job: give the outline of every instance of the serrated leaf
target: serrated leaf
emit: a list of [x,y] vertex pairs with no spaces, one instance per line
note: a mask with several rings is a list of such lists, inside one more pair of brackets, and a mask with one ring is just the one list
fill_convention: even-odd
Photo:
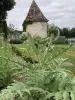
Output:
[[62,100],[62,96],[61,92],[57,92],[56,94],[55,92],[55,100]]
[[50,98],[54,96],[54,93],[49,93],[49,94],[45,96],[44,100],[50,99]]
[[28,89],[24,89],[23,92],[25,92],[29,94],[30,95],[31,95],[30,91]]
[[72,91],[70,95],[72,100],[75,100],[75,95]]
[[66,90],[63,94],[63,99],[66,100],[70,100],[70,97],[68,92]]
[[20,90],[16,90],[17,94],[18,93],[21,98],[22,98],[23,95],[21,91]]
[[75,66],[71,63],[69,62],[64,62],[62,65],[62,67],[70,67]]

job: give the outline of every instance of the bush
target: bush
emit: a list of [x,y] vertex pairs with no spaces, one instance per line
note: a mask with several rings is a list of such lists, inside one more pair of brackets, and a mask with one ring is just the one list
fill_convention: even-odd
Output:
[[50,38],[51,34],[54,34],[54,36],[57,36],[58,30],[57,26],[56,26],[53,24],[52,24],[48,26],[48,35]]
[[16,55],[21,57],[22,59],[28,63],[28,62],[32,64],[34,63],[38,63],[38,61],[37,61],[31,57],[29,57],[25,55],[23,55],[22,51],[17,48],[14,46],[12,46],[12,51],[16,53]]
[[25,41],[26,39],[27,41],[27,34],[28,33],[24,32],[20,35],[21,40]]
[[20,38],[22,41],[26,41],[28,38],[31,38],[31,35],[29,33],[25,32],[23,32],[20,36]]
[[21,39],[10,39],[9,43],[10,41],[10,44],[19,44],[23,43]]
[[[10,61],[13,60],[15,61],[16,59],[14,54],[12,54],[11,46],[7,44],[3,43],[4,44],[0,46],[0,90],[6,87],[13,82],[15,82],[13,80],[15,79],[15,75],[13,75],[16,71],[16,67],[19,67],[13,62]],[[13,57],[14,57],[14,58],[13,59]]]
[[66,40],[62,39],[59,39],[53,42],[55,44],[66,44]]

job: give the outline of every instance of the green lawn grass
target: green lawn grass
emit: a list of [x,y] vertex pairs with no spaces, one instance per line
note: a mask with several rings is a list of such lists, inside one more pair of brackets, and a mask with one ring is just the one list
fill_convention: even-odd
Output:
[[[75,55],[75,45],[72,46],[72,47],[67,50],[67,51],[60,55],[67,57],[74,57]],[[69,45],[65,44],[59,44],[61,45],[57,44],[59,45],[53,45],[55,46],[54,49],[56,52],[57,53],[58,53],[62,50],[66,49]],[[26,44],[19,44],[17,45],[18,44],[14,45],[18,48],[23,51],[26,51],[26,47],[28,49],[29,48],[28,52],[30,52],[31,53],[32,48],[30,48],[30,46]],[[52,52],[49,54],[53,54],[55,52]],[[33,51],[32,52],[31,56],[32,54],[33,56]]]

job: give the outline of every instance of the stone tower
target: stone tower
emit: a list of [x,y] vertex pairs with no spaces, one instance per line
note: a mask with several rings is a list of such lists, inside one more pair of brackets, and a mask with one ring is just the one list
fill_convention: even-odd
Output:
[[23,23],[23,31],[25,31],[29,33],[32,37],[34,36],[38,36],[43,38],[47,37],[48,25],[47,21],[48,23],[48,21],[41,11],[40,9],[34,0],[33,0],[30,8],[26,18]]

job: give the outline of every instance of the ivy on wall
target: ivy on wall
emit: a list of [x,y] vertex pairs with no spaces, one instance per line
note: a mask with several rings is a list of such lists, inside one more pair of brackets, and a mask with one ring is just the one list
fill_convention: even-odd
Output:
[[26,29],[27,25],[29,25],[33,23],[32,21],[24,21],[23,26],[23,32],[24,30],[26,33]]

